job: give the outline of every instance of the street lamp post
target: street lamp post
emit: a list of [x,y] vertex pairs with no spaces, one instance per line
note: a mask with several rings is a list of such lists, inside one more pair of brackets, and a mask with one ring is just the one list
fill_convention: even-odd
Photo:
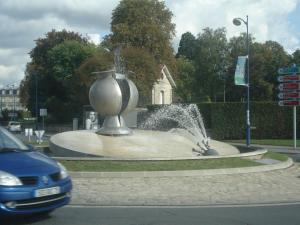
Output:
[[15,121],[15,94],[13,89],[13,121]]
[[1,88],[0,93],[0,116],[2,113],[2,101],[3,91]]
[[38,122],[38,82],[37,73],[35,73],[35,106],[36,122],[36,127],[37,131],[39,129]]
[[245,20],[241,18],[234,18],[233,20],[233,24],[237,26],[241,25],[241,21],[242,22],[246,25],[247,32],[246,35],[247,41],[246,39],[247,51],[247,85],[246,83],[247,91],[247,101],[246,120],[246,144],[248,148],[250,145],[250,136],[251,138],[250,131],[250,82],[249,57],[249,41],[248,24],[249,26],[248,19],[248,15],[247,15]]
[[16,109],[15,104],[15,97],[16,93],[15,93],[17,89],[15,84],[11,84],[13,85],[8,85],[8,87],[10,90],[12,94],[13,99],[12,112],[11,120],[14,121],[15,121],[15,113]]

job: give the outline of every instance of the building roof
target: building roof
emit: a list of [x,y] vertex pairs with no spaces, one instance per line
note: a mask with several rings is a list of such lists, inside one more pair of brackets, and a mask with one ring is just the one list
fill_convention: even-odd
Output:
[[166,76],[172,87],[176,87],[176,84],[171,75],[166,65],[162,65],[162,67],[161,72]]

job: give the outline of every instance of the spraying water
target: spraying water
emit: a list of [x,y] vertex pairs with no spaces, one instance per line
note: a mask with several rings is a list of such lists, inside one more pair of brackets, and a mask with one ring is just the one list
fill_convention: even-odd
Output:
[[151,115],[141,126],[144,129],[159,129],[166,124],[167,121],[174,122],[172,126],[176,126],[170,128],[169,132],[177,133],[188,138],[194,142],[201,149],[194,151],[199,151],[202,155],[205,151],[209,150],[209,142],[210,138],[207,135],[201,114],[200,113],[197,106],[195,104],[191,104],[186,106],[180,105],[170,105],[164,106]]

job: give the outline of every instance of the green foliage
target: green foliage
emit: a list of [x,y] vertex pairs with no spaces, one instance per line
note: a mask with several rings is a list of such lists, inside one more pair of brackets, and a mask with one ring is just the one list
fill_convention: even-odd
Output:
[[195,82],[196,70],[193,62],[183,57],[181,57],[177,59],[176,67],[177,66],[176,92],[179,97],[185,102],[191,102],[193,98],[194,92],[193,93]]
[[[206,127],[211,130],[212,137],[218,139],[241,139],[245,138],[245,131],[246,129],[245,124],[246,116],[245,103],[235,103],[204,103],[198,104],[199,109],[203,116]],[[292,107],[282,107],[278,106],[277,102],[251,102],[250,120],[252,129],[251,133],[251,137],[256,139],[275,138],[291,138],[293,130],[292,119]],[[298,119],[298,127],[300,126],[300,122]],[[298,117],[300,116],[300,112],[298,110]]]
[[91,56],[96,53],[96,47],[92,44],[84,44],[77,41],[72,40],[70,41],[65,41],[49,50],[48,53],[49,66],[52,66],[53,76],[56,81],[62,82],[62,83],[70,78],[74,72],[82,62]]
[[[227,101],[243,101],[245,98],[245,87],[234,85],[234,76],[237,58],[238,56],[247,55],[246,48],[246,34],[242,33],[240,36],[231,38],[228,43],[226,36],[226,29],[214,29],[207,28],[200,32],[196,40],[192,34],[188,32],[182,35],[177,56],[184,56],[191,60],[194,64],[196,69],[196,80],[192,75],[189,82],[176,81],[183,84],[182,89],[191,90],[194,94],[192,101],[198,101],[209,100],[215,102],[223,101],[225,96]],[[267,41],[264,43],[255,42],[254,38],[250,33],[249,37],[250,51],[250,86],[252,90],[250,97],[252,101],[272,101],[277,100],[277,72],[278,68],[286,66],[293,63],[300,63],[300,51],[295,51],[292,56],[288,55],[282,46],[278,43],[274,41]]]
[[[21,84],[21,101],[33,112],[33,116],[35,116],[35,93],[37,88],[38,104],[38,108],[47,108],[49,113],[48,119],[52,121],[61,122],[71,120],[72,117],[77,116],[82,112],[82,105],[88,104],[87,98],[82,98],[82,93],[86,94],[86,90],[80,91],[82,79],[76,74],[77,70],[84,61],[96,54],[105,50],[87,42],[86,38],[82,38],[80,34],[63,30],[64,31],[58,31],[52,30],[51,32],[47,33],[45,38],[39,38],[36,42],[35,48],[30,52],[31,60],[28,64],[25,73],[25,77]],[[89,76],[89,73],[84,76]]]
[[218,95],[222,94],[224,80],[228,66],[229,60],[229,54],[225,28],[221,28],[214,30],[209,28],[205,28],[202,33],[199,34],[197,40],[197,45],[195,58],[196,72],[197,75],[196,80],[197,84],[194,88],[194,92],[200,97],[204,98],[208,98],[214,101],[217,101]]
[[292,55],[291,64],[294,63],[298,65],[299,67],[300,63],[300,49],[297,49]]
[[139,91],[139,105],[142,106],[151,102],[151,90],[154,84],[160,76],[161,65],[166,64],[171,72],[175,71],[175,61],[171,45],[171,41],[175,33],[175,24],[171,23],[172,18],[172,14],[163,1],[155,0],[121,0],[117,7],[113,11],[112,16],[111,29],[112,33],[106,36],[100,45],[108,49],[113,50],[118,47],[122,46],[121,54],[126,70],[131,71],[130,77],[135,83]]
[[89,105],[89,98],[88,100],[89,93],[89,89],[92,84],[95,80],[97,76],[94,76],[96,75],[91,73],[96,72],[110,70],[113,68],[113,56],[109,53],[105,51],[100,48],[101,49],[98,49],[97,53],[83,61],[79,67],[76,71],[73,78],[74,78],[76,85],[76,89],[74,90],[81,90],[76,94],[78,103],[82,106],[85,105]]
[[281,161],[283,162],[288,160],[288,156],[286,155],[274,152],[268,151],[267,153],[263,155],[263,158],[270,158],[276,160]]
[[122,50],[122,57],[124,58],[125,66],[126,70],[134,72],[129,74],[130,78],[136,85],[138,89],[140,101],[139,102],[140,105],[149,104],[151,103],[151,92],[153,85],[157,80],[160,76],[160,67],[156,63],[155,59],[152,54],[151,54],[145,49],[132,47],[128,47]]
[[245,105],[242,103],[212,103],[211,108],[211,132],[212,138],[221,139],[231,139],[231,137],[235,137],[240,138],[244,137],[245,131]]
[[53,76],[54,72],[52,66],[51,59],[49,56],[49,51],[58,45],[66,41],[71,40],[76,41],[82,44],[87,44],[87,39],[82,37],[81,35],[77,33],[64,30],[60,31],[51,30],[53,31],[48,32],[44,38],[40,38],[35,41],[36,45],[30,53],[31,61],[27,64],[24,78],[21,83],[20,90],[20,100],[33,114],[35,117],[35,99],[36,83],[38,86],[37,90],[38,100],[38,108],[45,107],[47,106],[45,104],[50,96],[61,96],[62,100],[65,98],[62,83]]
[[158,161],[133,161],[135,160],[127,161],[124,160],[120,161],[112,161],[108,160],[96,161],[81,160],[81,161],[62,160],[60,161],[68,170],[73,171],[85,171],[106,172],[129,171],[165,171],[188,170],[215,169],[228,168],[236,168],[241,167],[258,166],[262,164],[250,160],[239,158],[225,158],[223,159],[210,159],[184,160]]
[[[82,92],[78,92],[79,89],[76,87],[80,86],[79,80],[75,79],[75,72],[77,68],[81,65],[81,63],[93,55],[97,52],[96,46],[92,44],[81,43],[77,41],[65,41],[48,51],[48,55],[49,65],[52,69],[52,79],[54,79],[57,84],[56,90],[54,90],[60,94],[53,93],[52,96],[48,96],[45,105],[49,112],[52,116],[60,121],[64,121],[69,120],[78,113],[82,111],[83,102],[79,101],[81,98],[79,97]],[[61,105],[61,107],[57,106]]]
[[120,45],[131,46],[139,48],[145,48],[154,56],[158,63],[166,63],[174,56],[172,55],[171,40],[175,33],[175,24],[171,23],[172,17],[172,12],[166,8],[164,1],[154,0],[122,0],[117,7],[113,10],[111,26],[112,35],[110,36],[111,40],[114,45]]
[[[213,139],[224,140],[231,140],[244,139],[246,130],[245,121],[246,123],[246,104],[239,102],[229,102],[225,103],[220,102],[216,103],[198,103],[197,105],[203,119],[205,127]],[[276,139],[293,138],[293,126],[292,107],[279,107],[277,102],[251,102],[250,120],[251,122],[251,138],[256,139]],[[164,105],[151,105],[147,107],[149,112],[152,113],[160,109]],[[300,112],[298,109],[297,118],[300,118]],[[297,122],[297,127],[300,127],[300,119]]]
[[68,40],[72,40],[77,41],[81,43],[87,43],[87,39],[82,37],[79,33],[77,33],[70,31],[65,30],[65,29],[61,31],[57,31],[53,29],[53,30],[47,33],[45,38],[38,38],[36,41],[35,39],[36,45],[32,50],[30,53],[30,56],[33,62],[33,63],[46,68],[49,66],[48,63],[48,59],[47,54],[48,56],[48,50],[52,49],[52,48],[61,43]]
[[183,34],[182,34],[178,49],[177,57],[185,57],[190,60],[192,60],[195,58],[196,50],[196,46],[197,44],[196,39],[193,34],[189,33],[191,32],[187,32]]

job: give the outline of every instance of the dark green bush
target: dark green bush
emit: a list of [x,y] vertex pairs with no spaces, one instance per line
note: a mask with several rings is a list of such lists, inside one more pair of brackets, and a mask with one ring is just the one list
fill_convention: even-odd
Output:
[[[246,103],[236,102],[229,102],[225,103],[198,103],[197,105],[202,115],[206,129],[208,130],[212,138],[221,140],[224,139],[244,139],[245,137],[246,125],[245,127],[246,119]],[[293,107],[279,107],[277,102],[251,102],[250,107],[251,134],[251,138],[260,139],[287,138],[292,138],[293,134]],[[148,107],[150,113],[157,110],[163,105],[153,105]],[[300,131],[300,111],[298,107],[297,112],[297,127]]]
[[[245,138],[246,107],[246,103],[236,103],[231,102],[227,103],[215,103],[197,104],[204,119],[206,127],[211,130],[211,137],[218,139],[241,139]],[[250,107],[251,135],[252,138],[260,139],[275,138],[291,138],[293,134],[293,126],[292,107],[284,107],[278,106],[277,102],[251,102]],[[298,108],[297,116],[298,117],[297,126],[299,129],[300,123],[300,112]]]

